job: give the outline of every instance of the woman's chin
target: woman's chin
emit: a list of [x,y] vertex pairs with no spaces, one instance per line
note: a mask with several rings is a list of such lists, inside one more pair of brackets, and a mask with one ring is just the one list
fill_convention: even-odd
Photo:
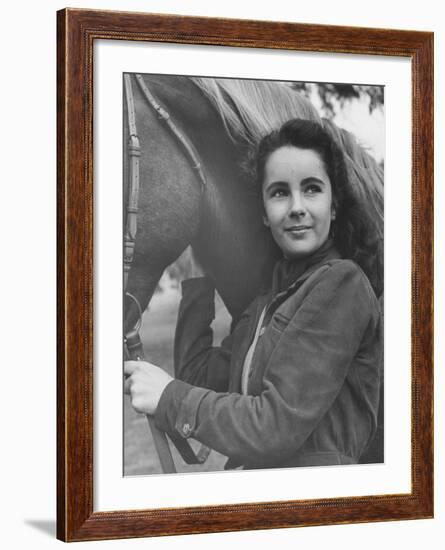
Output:
[[310,245],[312,244],[307,242],[300,240],[296,242],[294,241],[289,245],[282,249],[284,256],[288,259],[300,259],[306,257],[316,251],[316,247]]

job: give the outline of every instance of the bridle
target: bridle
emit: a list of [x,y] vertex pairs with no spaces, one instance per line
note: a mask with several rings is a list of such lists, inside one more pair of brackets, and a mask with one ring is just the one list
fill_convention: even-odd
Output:
[[[140,360],[144,359],[142,343],[139,334],[142,318],[142,309],[137,298],[127,291],[129,273],[134,259],[135,243],[137,228],[137,219],[140,188],[140,167],[141,145],[137,131],[135,107],[131,75],[124,73],[124,84],[128,118],[129,194],[126,209],[126,225],[124,235],[124,294],[134,302],[138,310],[138,319],[134,327],[124,335],[124,355],[126,359]],[[198,154],[192,143],[178,128],[167,111],[158,102],[148,88],[141,75],[135,73],[134,77],[141,91],[149,106],[156,111],[160,120],[164,122],[166,126],[175,138],[197,176],[202,194],[206,187],[206,180]],[[176,469],[165,433],[156,427],[153,417],[147,415],[148,421],[161,464],[164,473],[175,473]],[[169,435],[172,441],[187,464],[202,464],[206,460],[210,450],[202,445],[200,450],[196,455],[187,441],[180,436]]]
[[[136,116],[131,78],[131,74],[125,74],[124,79],[128,116],[129,138],[128,147],[130,176],[129,189],[129,197],[127,207],[127,220],[124,241],[124,289],[126,289],[129,273],[134,256],[135,239],[137,228],[137,219],[140,183],[140,162],[141,148],[136,126]],[[135,74],[134,76],[147,103],[157,114],[159,119],[164,122],[168,129],[176,139],[197,176],[202,194],[208,184],[197,151],[191,142],[177,127],[167,110],[160,105],[148,88],[141,75]]]

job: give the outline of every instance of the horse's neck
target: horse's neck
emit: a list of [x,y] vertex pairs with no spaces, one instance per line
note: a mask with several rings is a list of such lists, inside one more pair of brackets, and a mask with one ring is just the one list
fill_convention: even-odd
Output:
[[144,102],[141,93],[135,97],[141,121],[140,127],[143,134],[143,154],[141,158],[142,195],[138,220],[140,238],[137,246],[142,263],[150,267],[150,272],[164,269],[189,243],[193,243],[207,270],[212,274],[218,289],[230,311],[236,316],[250,302],[261,286],[263,269],[268,263],[270,249],[265,242],[268,237],[261,222],[261,210],[247,188],[239,169],[239,163],[242,153],[228,135],[222,120],[197,87],[186,78],[145,77],[146,82],[184,135],[193,142],[205,171],[207,183],[203,195],[199,198],[199,184],[190,162],[183,154],[179,145]]

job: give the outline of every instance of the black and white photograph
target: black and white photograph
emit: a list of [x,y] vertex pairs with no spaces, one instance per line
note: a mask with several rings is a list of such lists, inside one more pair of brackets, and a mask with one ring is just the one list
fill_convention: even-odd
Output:
[[123,325],[123,476],[267,469],[340,467],[384,463],[384,227],[385,87],[360,83],[282,81],[135,73],[123,74]]
[[64,542],[106,549],[195,550],[253,548],[257,550],[372,550],[403,546],[404,550],[438,549],[445,536],[444,445],[445,355],[445,263],[442,252],[445,235],[445,156],[444,105],[445,22],[439,2],[425,0],[420,6],[386,1],[257,2],[190,0],[77,0],[44,2],[6,2],[2,14],[2,111],[4,279],[2,430],[2,546],[7,549],[53,550]]

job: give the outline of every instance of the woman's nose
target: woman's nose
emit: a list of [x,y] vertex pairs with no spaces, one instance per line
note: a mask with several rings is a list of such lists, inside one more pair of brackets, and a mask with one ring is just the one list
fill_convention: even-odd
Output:
[[306,214],[306,209],[304,199],[300,193],[296,192],[291,195],[291,201],[289,213],[290,217],[295,216],[301,217]]

